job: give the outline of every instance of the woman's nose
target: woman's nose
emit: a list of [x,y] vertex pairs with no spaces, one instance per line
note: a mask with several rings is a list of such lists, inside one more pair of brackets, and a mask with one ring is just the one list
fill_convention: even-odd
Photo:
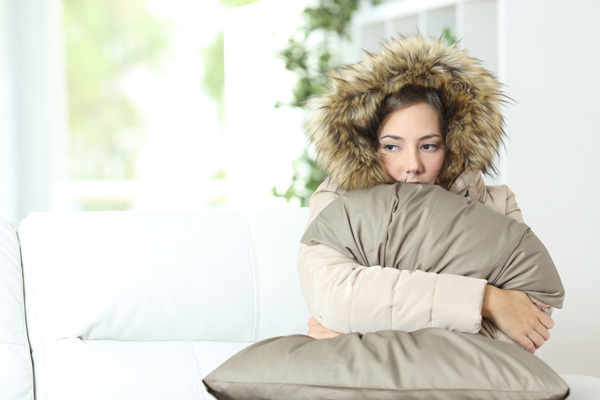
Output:
[[422,166],[422,164],[419,155],[417,151],[411,151],[407,152],[407,158],[405,166],[406,171],[404,172],[415,174],[421,172]]

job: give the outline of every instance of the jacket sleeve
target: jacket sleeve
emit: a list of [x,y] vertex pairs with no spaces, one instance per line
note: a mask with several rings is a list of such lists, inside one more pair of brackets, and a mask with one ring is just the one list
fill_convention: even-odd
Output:
[[[311,246],[300,244],[298,266],[301,286],[311,312],[322,325],[337,332],[364,332],[394,329],[409,332],[429,327],[436,327],[468,333],[478,333],[481,325],[481,310],[486,281],[482,279],[470,278],[456,275],[428,273],[421,271],[403,271],[379,266],[371,267],[360,266],[354,259],[324,245]],[[324,208],[340,194],[328,191],[316,191],[310,202],[311,216],[308,223]]]

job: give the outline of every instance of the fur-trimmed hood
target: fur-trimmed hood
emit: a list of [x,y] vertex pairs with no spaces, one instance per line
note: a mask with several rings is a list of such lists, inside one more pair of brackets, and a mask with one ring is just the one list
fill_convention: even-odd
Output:
[[446,162],[439,179],[439,184],[447,189],[464,171],[479,170],[485,173],[495,171],[494,158],[502,144],[504,133],[501,107],[506,98],[502,92],[501,85],[492,74],[483,68],[480,62],[454,46],[447,46],[439,40],[423,38],[420,34],[389,40],[383,44],[378,54],[367,53],[361,62],[329,72],[330,84],[329,91],[308,101],[310,115],[307,127],[317,154],[317,159],[323,170],[344,190],[360,189],[393,182],[383,164],[378,150],[377,131],[379,125],[378,116],[380,105],[387,96],[398,92],[405,86],[419,86],[436,90],[441,94],[447,111],[445,147],[446,151]]

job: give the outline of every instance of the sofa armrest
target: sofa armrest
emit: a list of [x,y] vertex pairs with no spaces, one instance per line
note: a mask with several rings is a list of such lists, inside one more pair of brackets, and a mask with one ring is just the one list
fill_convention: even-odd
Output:
[[26,328],[24,309],[24,294],[19,244],[15,229],[6,221],[0,218],[0,400],[30,400],[34,399],[32,364]]

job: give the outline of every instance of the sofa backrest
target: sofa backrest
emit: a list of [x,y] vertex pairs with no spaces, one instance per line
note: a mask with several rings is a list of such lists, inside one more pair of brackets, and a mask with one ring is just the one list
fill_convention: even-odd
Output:
[[13,226],[4,220],[0,218],[0,400],[33,400],[33,378],[32,365],[27,337],[25,317],[21,263],[19,244],[16,232]]
[[191,399],[208,398],[200,380],[227,358],[250,343],[270,337],[304,332],[309,314],[298,283],[296,261],[299,240],[307,220],[308,210],[292,209],[239,212],[227,211],[166,213],[114,212],[59,214],[32,214],[21,223],[19,230],[22,252],[27,321],[35,371],[36,400],[142,399]]

